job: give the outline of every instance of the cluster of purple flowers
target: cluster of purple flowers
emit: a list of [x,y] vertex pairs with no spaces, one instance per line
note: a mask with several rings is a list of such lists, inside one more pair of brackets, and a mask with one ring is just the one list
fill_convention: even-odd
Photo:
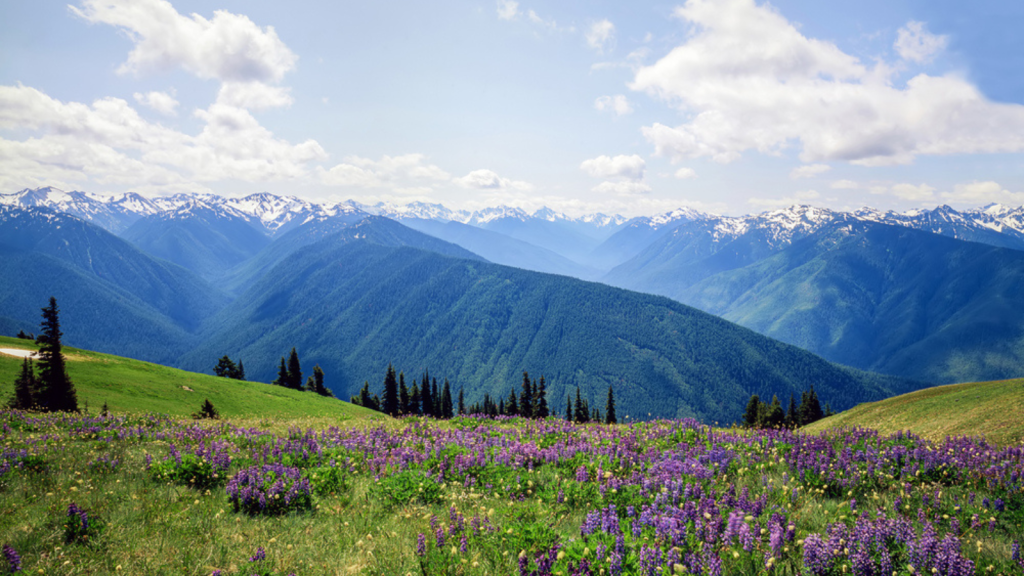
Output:
[[9,573],[13,574],[22,570],[21,563],[21,558],[14,548],[8,544],[3,544],[2,553],[6,564],[5,573]]
[[292,468],[277,464],[266,464],[243,469],[230,479],[226,487],[227,495],[235,510],[251,514],[275,515],[294,511],[309,510],[312,506],[311,490],[309,481],[298,468]]

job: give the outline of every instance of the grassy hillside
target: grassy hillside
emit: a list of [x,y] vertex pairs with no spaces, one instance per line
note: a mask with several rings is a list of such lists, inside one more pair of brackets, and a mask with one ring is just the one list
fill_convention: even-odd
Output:
[[807,431],[814,433],[835,427],[856,426],[873,428],[884,434],[906,430],[938,442],[948,435],[983,435],[989,440],[1003,445],[1016,444],[1024,441],[1024,378],[1000,381],[958,384],[934,387],[875,402],[861,404],[851,409],[808,426]]
[[[197,410],[207,397],[224,416],[270,416],[288,418],[307,416],[326,416],[344,418],[376,414],[348,403],[260,383],[244,382],[184,371],[155,364],[73,348],[64,347],[69,374],[76,387],[80,408],[87,402],[90,410],[97,413],[105,402],[114,413],[132,412],[136,413],[153,412],[177,416],[186,416]],[[21,367],[23,359],[0,353],[0,402],[6,403],[13,393],[13,383]],[[37,345],[30,341],[0,336],[0,348],[38,349]]]

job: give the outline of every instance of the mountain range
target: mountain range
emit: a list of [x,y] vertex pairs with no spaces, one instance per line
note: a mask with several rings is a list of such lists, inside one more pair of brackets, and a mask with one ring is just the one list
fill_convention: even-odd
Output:
[[[444,311],[444,317],[469,313],[469,305],[512,319],[527,302],[521,291],[477,293],[465,287],[467,277],[484,284],[497,277],[510,286],[535,286],[604,300],[575,278],[668,297],[849,367],[906,378],[873,388],[877,390],[914,386],[913,381],[938,383],[1019,376],[1024,366],[1024,319],[1013,311],[1023,308],[1018,257],[1024,254],[1024,209],[998,206],[959,211],[947,206],[901,213],[864,209],[848,213],[803,205],[740,217],[722,217],[684,208],[653,217],[627,218],[597,214],[573,218],[545,208],[531,213],[503,206],[473,212],[452,210],[438,204],[321,204],[265,193],[239,198],[184,194],[152,199],[130,194],[112,197],[44,188],[0,196],[7,215],[25,206],[43,213],[73,215],[186,278],[183,282],[200,283],[204,314],[200,323],[169,316],[140,295],[137,302],[119,299],[136,314],[157,312],[161,336],[173,364],[197,370],[227,351],[257,358],[245,361],[268,380],[281,350],[302,341],[322,363],[331,365],[341,395],[374,375],[373,365],[390,349],[402,367],[440,369],[479,390],[497,393],[520,363],[540,356],[473,357],[480,368],[470,371],[444,351],[421,344],[413,353],[395,344],[401,333],[419,334],[432,328],[409,324],[377,307],[372,315],[382,326],[355,337],[339,320],[361,317],[352,286],[402,295],[408,312],[421,321],[420,291],[438,273],[456,294],[462,286],[470,296],[433,294],[439,302],[452,297],[468,308]],[[564,364],[546,356],[542,364],[557,369],[561,384],[576,382],[592,392],[614,378],[578,368],[583,357],[563,357]],[[4,266],[13,271],[33,262],[64,266],[49,274],[69,277],[85,272],[52,262],[53,254],[23,247]],[[675,409],[656,413],[723,418],[727,411],[683,395]],[[0,307],[0,328],[34,321],[25,303],[12,315]],[[569,342],[615,312],[589,308],[590,324],[574,324]],[[470,338],[472,324],[487,325],[487,315],[467,315],[459,319],[457,339]],[[282,271],[307,260],[312,292]],[[519,337],[552,344],[514,322],[498,332],[511,331],[503,346]],[[270,314],[289,292],[312,306]],[[647,346],[654,356],[677,371],[680,360],[669,349]],[[631,377],[652,372],[609,361]],[[467,268],[437,266],[434,257],[463,262]],[[505,316],[489,307],[488,298],[504,299]],[[347,352],[317,346],[317,334]],[[679,390],[699,374],[669,380]],[[637,401],[649,406],[657,395],[636,393]],[[382,268],[387,262],[405,272],[397,278]],[[582,311],[560,308],[556,316],[574,317]],[[708,372],[705,381],[731,380]],[[665,342],[679,342],[659,332]]]

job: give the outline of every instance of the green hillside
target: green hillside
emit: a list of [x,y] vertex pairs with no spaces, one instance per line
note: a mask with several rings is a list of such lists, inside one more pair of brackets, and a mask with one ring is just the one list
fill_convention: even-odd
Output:
[[278,359],[295,345],[303,361],[324,368],[327,384],[340,398],[355,394],[367,379],[377,392],[389,362],[408,376],[419,376],[426,370],[439,379],[449,378],[456,392],[464,387],[467,404],[482,400],[485,393],[503,398],[521,382],[523,371],[547,377],[548,405],[558,414],[577,387],[591,406],[603,409],[609,384],[614,386],[620,417],[691,417],[728,423],[740,415],[752,392],[769,400],[774,393],[785,399],[815,385],[822,399],[838,409],[917,388],[921,384],[850,370],[671,300],[560,276],[537,273],[413,249],[372,243],[374,223],[364,220],[358,241],[347,237],[329,238],[298,251],[263,277],[211,321],[206,342],[180,360],[181,367],[201,371],[224,354],[245,359],[249,375],[265,381],[275,377]]
[[851,409],[805,427],[808,432],[815,433],[831,428],[853,426],[874,428],[885,434],[905,429],[932,440],[940,440],[949,435],[983,435],[988,440],[1004,445],[1018,444],[1024,440],[1024,379],[957,384],[930,388],[875,402],[863,403]]
[[[138,413],[153,412],[176,416],[186,416],[197,410],[204,399],[209,399],[223,416],[270,416],[288,418],[307,416],[322,416],[344,418],[377,414],[363,408],[341,401],[261,383],[245,382],[185,371],[131,359],[74,348],[64,347],[69,374],[76,387],[80,408],[87,402],[90,410],[96,413],[106,402],[114,413],[131,412]],[[13,383],[21,368],[22,358],[0,353],[0,401],[5,402],[13,393]],[[0,348],[38,349],[32,341],[0,336]]]

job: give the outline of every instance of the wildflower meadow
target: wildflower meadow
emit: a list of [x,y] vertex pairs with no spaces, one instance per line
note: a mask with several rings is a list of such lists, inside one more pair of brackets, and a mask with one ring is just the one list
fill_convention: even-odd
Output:
[[608,425],[508,418],[459,417],[443,422],[423,418],[196,421],[153,416],[91,416],[3,411],[0,441],[0,573],[305,576],[354,574],[412,575],[835,575],[882,576],[1024,574],[1020,545],[1024,537],[1024,446],[996,446],[980,438],[950,438],[937,444],[905,433],[885,436],[868,429],[843,429],[812,435],[793,430],[715,429],[691,420]]

